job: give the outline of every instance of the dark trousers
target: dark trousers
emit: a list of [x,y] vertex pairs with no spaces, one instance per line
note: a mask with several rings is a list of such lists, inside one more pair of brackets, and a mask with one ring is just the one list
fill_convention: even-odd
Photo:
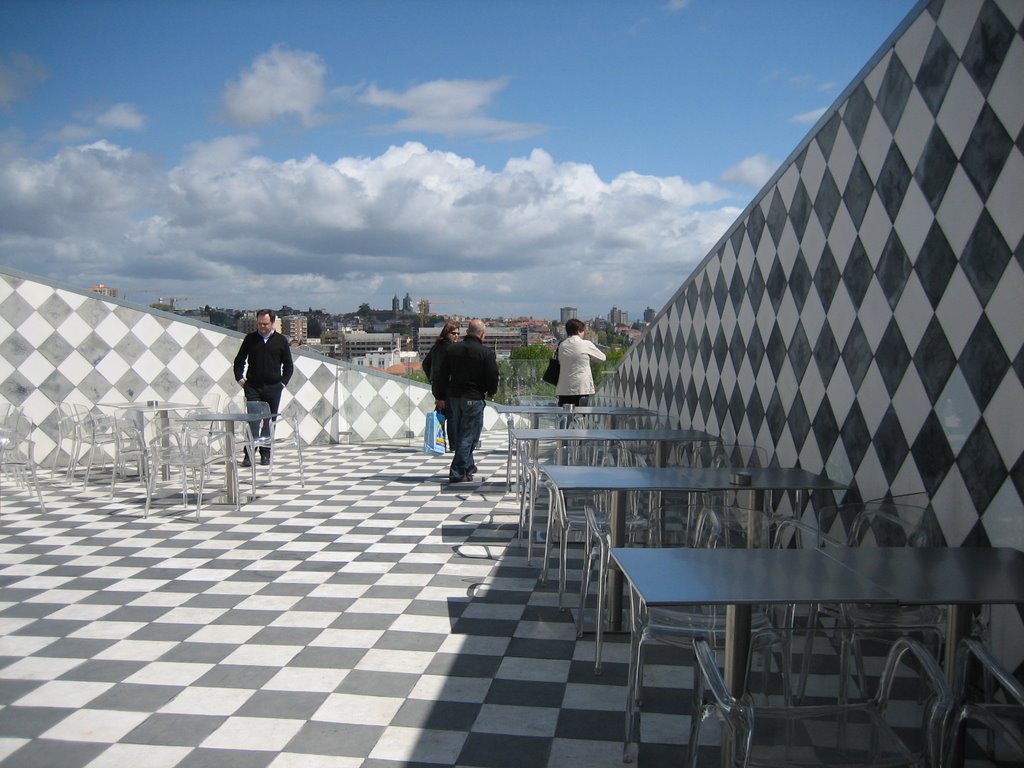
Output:
[[[255,385],[247,381],[244,389],[244,393],[247,403],[262,401],[268,403],[272,415],[277,416],[284,385],[279,383],[275,384]],[[271,423],[270,419],[263,419],[259,426],[259,437],[269,437],[271,433]],[[269,455],[269,448],[260,448],[261,457]]]
[[481,435],[485,403],[481,400],[470,400],[460,397],[449,397],[446,402],[448,414],[449,441],[455,443],[455,454],[449,470],[449,479],[458,481],[476,471],[473,451]]

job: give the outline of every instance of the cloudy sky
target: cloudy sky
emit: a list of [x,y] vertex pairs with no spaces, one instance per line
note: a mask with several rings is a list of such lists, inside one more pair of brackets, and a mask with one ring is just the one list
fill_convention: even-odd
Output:
[[0,0],[0,264],[84,289],[102,281],[142,304],[175,295],[180,306],[323,308],[335,312],[390,305],[393,296],[431,299],[433,311],[474,315],[557,317],[559,306],[577,306],[581,317],[605,316],[614,305],[637,319],[647,306],[659,309],[915,4],[910,0],[448,0],[395,2],[391,0]]

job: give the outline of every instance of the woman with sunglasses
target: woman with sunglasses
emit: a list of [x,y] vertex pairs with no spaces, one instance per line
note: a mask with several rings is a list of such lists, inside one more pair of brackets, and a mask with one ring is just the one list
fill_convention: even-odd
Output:
[[458,341],[460,334],[459,324],[447,320],[442,328],[437,340],[425,356],[422,362],[422,369],[429,382],[433,383],[431,373],[440,370],[449,346]]

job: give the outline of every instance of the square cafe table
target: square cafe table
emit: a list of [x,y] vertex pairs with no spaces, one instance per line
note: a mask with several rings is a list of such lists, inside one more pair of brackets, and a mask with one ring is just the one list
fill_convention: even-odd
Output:
[[[565,447],[571,441],[619,443],[630,442],[653,442],[653,458],[655,466],[662,467],[666,464],[668,446],[673,443],[710,441],[719,439],[708,432],[692,429],[672,429],[666,428],[632,429],[509,428],[509,449],[511,453],[513,444],[527,442],[532,458],[536,458],[539,442],[558,442],[555,463],[565,464]],[[524,519],[526,521],[527,537],[527,563],[532,562],[534,504],[536,488],[530,488],[528,493],[520,479],[524,476],[516,450],[516,472],[520,509],[520,538]],[[548,536],[552,521],[548,520]],[[526,507],[528,495],[530,506]]]
[[[967,635],[971,606],[986,604],[1024,604],[1024,553],[1011,548],[904,548],[746,549],[615,548],[610,555],[628,581],[633,601],[631,616],[638,617],[642,606],[726,605],[725,682],[734,696],[743,694],[750,640],[752,604],[833,603],[948,604],[949,620],[944,667],[948,679],[953,675],[955,652],[960,640]],[[639,740],[638,719],[628,700],[625,757],[634,757]]]
[[[555,465],[543,465],[542,469],[561,492],[610,491],[612,495],[610,509],[611,544],[619,548],[625,541],[625,514],[627,494],[634,491],[679,491],[700,492],[722,490],[750,491],[753,497],[751,508],[764,509],[764,492],[776,490],[794,490],[802,492],[817,490],[845,490],[847,485],[803,469],[774,467],[750,469],[685,467],[671,468],[588,467]],[[617,568],[610,568],[608,574],[608,607],[609,629],[616,630],[621,628],[622,575]],[[738,470],[749,475],[749,484],[737,485],[732,481]]]
[[[526,415],[530,417],[530,428],[538,429],[541,416],[561,418],[576,414],[586,416],[597,417],[606,422],[604,426],[617,429],[620,417],[657,417],[656,413],[648,409],[626,406],[613,406],[609,405],[593,406],[525,405],[516,405],[494,404],[497,413],[508,415],[508,425],[511,430],[512,415]],[[512,464],[513,442],[511,436],[509,440],[506,467],[506,493],[512,490],[511,468]]]
[[[234,434],[236,424],[246,422],[258,422],[263,418],[260,414],[245,412],[194,412],[179,420],[191,422],[221,422],[223,432]],[[237,467],[234,460],[230,460],[226,462],[224,497],[226,504],[234,506],[237,500],[235,493],[237,486]],[[225,455],[230,459],[234,459],[231,453],[233,446],[233,440],[225,440]],[[255,496],[255,488],[253,488],[252,498]]]

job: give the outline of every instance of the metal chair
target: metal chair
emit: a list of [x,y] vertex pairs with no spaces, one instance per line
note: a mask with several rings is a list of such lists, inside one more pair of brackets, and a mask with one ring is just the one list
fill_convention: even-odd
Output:
[[72,482],[75,470],[79,463],[91,417],[91,411],[89,405],[70,403],[59,403],[58,408],[58,432],[57,443],[52,453],[51,468],[51,476],[56,476],[63,444],[70,439],[70,447],[67,451],[68,458],[64,473],[64,482]]
[[272,416],[270,405],[264,401],[246,401],[246,411],[259,419],[244,423],[242,436],[245,443],[245,452],[251,463],[255,464],[257,451],[269,450],[274,441],[275,421]]
[[[937,655],[945,634],[946,606],[926,605],[899,605],[851,604],[840,606],[838,613],[839,635],[841,642],[840,666],[842,675],[841,700],[845,700],[849,678],[848,672],[851,658],[854,662],[858,686],[862,696],[867,696],[866,678],[862,646],[863,641],[870,638],[886,641],[909,635],[920,637]],[[819,512],[819,527],[825,530],[835,530],[833,516],[841,522],[850,521],[845,544],[852,547],[939,547],[946,545],[937,523],[927,508],[884,501],[842,505],[823,509]]]
[[150,442],[150,470],[146,487],[146,515],[150,512],[155,492],[156,478],[165,468],[172,479],[176,474],[181,484],[181,504],[187,507],[189,485],[196,495],[196,522],[201,520],[207,483],[218,467],[223,468],[234,503],[234,510],[239,511],[241,507],[239,488],[239,473],[233,457],[238,448],[232,431],[191,428],[177,429],[169,427],[157,433]]
[[128,477],[128,469],[131,464],[135,466],[137,478],[144,487],[148,487],[149,481],[148,477],[150,466],[149,450],[143,435],[142,430],[128,419],[118,419],[115,424],[114,431],[114,461],[111,473],[110,492],[110,498],[114,497],[115,485],[118,479]]
[[[944,765],[950,768],[961,763],[964,740],[968,729],[984,728],[986,736],[986,750],[989,757],[994,759],[997,744],[1011,746],[1020,757],[1024,757],[1024,685],[1001,664],[989,648],[977,639],[965,639],[958,647],[953,685],[955,708],[949,731],[949,740],[946,746]],[[977,682],[979,668],[981,673],[981,687],[968,682]]]
[[[942,755],[943,726],[952,709],[953,696],[934,657],[917,643],[907,638],[898,641],[888,654],[877,692],[871,699],[854,703],[807,706],[776,705],[756,706],[747,693],[739,699],[729,692],[715,659],[714,651],[706,639],[698,638],[693,643],[696,673],[694,687],[695,707],[691,722],[687,766],[694,768],[697,764],[702,726],[712,715],[723,722],[723,748],[730,753],[730,765],[789,768],[807,766],[936,766]],[[910,667],[928,688],[921,704],[920,728],[922,737],[920,746],[912,746],[902,739],[886,718],[898,669],[902,665]]]
[[[601,674],[603,639],[605,621],[606,593],[611,548],[612,544],[606,497],[600,494],[593,504],[584,505],[583,512],[585,536],[585,546],[576,627],[578,637],[582,637],[584,629],[585,606],[596,571],[597,599],[595,618],[595,674]],[[652,535],[654,531],[661,531],[657,520],[644,515],[637,504],[627,510],[626,531],[626,544],[652,547],[661,545],[660,536]]]
[[[707,606],[666,607],[647,608],[631,586],[631,642],[630,653],[632,674],[627,683],[627,700],[624,762],[631,762],[635,756],[631,751],[639,742],[640,708],[642,701],[644,656],[646,646],[653,642],[690,648],[697,639],[721,645],[726,639],[726,611],[725,607]],[[714,508],[705,506],[700,511],[696,544],[707,548],[765,546],[768,529],[767,516],[759,510],[752,511],[733,508]],[[787,610],[779,617],[767,606],[759,606],[752,612],[751,628],[754,638],[751,648],[762,653],[770,653],[773,647],[782,646],[780,658],[783,665],[784,698],[789,701],[789,638],[792,614]]]
[[7,488],[11,484],[3,480],[8,477],[15,485],[34,491],[42,512],[46,511],[37,475],[33,434],[36,426],[17,408],[11,408],[0,421],[0,488]]
[[83,444],[87,450],[85,456],[86,466],[83,484],[83,489],[87,488],[94,466],[106,466],[109,460],[112,469],[116,461],[116,438],[117,420],[115,416],[103,413],[97,410],[93,410],[88,413],[81,428]]
[[[272,417],[273,425],[269,436],[259,438],[257,447],[264,446],[269,450],[270,462],[269,466],[268,479],[272,481],[276,458],[282,448],[287,449],[294,449],[296,453],[300,478],[300,486],[305,488],[301,436],[299,430],[300,414],[294,403],[290,403],[280,414]],[[283,423],[287,427],[283,435],[278,427]]]

